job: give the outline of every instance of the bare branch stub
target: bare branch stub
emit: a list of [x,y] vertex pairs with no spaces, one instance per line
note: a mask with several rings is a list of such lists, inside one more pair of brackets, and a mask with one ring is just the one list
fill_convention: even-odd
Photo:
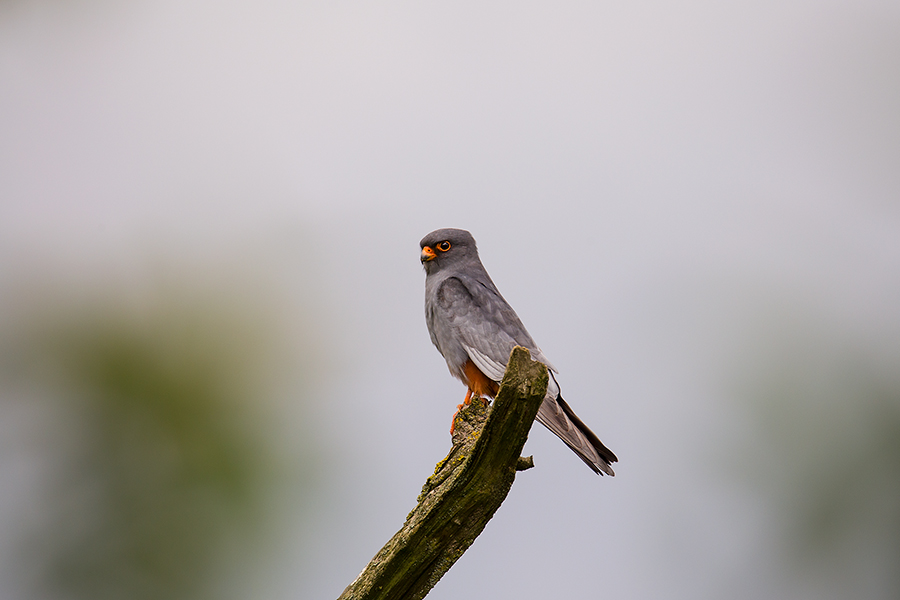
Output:
[[344,591],[338,600],[418,600],[424,597],[437,582],[475,540],[507,495],[514,480],[517,468],[530,468],[520,454],[546,391],[548,376],[545,365],[532,360],[526,348],[516,347],[511,353],[509,363],[496,398],[490,407],[486,402],[474,401],[457,415],[452,450],[438,465],[424,485],[416,507],[410,512],[404,525],[376,555],[354,582]]

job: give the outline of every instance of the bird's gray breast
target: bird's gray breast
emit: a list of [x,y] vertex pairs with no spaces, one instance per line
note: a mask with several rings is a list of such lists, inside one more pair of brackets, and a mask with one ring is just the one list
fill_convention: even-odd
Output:
[[426,277],[425,311],[427,327],[432,342],[445,359],[451,373],[458,378],[463,379],[463,367],[469,357],[460,337],[454,328],[453,315],[449,313],[445,301],[441,297],[442,292],[441,288],[448,278],[446,275],[437,274]]

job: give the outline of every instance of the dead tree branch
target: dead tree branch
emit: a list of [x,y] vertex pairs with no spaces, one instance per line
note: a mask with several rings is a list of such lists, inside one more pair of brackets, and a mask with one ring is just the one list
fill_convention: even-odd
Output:
[[514,480],[516,471],[531,468],[530,457],[521,459],[520,454],[547,388],[548,376],[545,365],[531,360],[527,349],[518,347],[513,350],[496,399],[490,407],[478,400],[463,408],[457,416],[451,452],[438,465],[424,485],[416,506],[409,514],[404,525],[376,555],[354,582],[344,591],[338,600],[418,600],[424,597],[475,540],[505,498]]

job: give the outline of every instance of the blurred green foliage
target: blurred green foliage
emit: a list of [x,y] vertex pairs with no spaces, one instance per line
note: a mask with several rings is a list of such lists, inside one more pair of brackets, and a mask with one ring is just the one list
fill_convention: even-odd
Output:
[[33,312],[27,326],[19,327],[15,347],[5,349],[6,372],[49,405],[47,429],[56,432],[44,450],[52,465],[41,493],[40,512],[22,539],[22,563],[30,565],[33,590],[38,597],[147,600],[201,598],[211,594],[210,576],[226,550],[251,544],[266,512],[266,496],[276,478],[279,463],[266,432],[266,364],[273,348],[262,319],[252,320],[246,311],[228,309],[214,297],[176,289],[133,303],[102,302],[72,310],[56,303],[55,310]]
[[805,331],[791,337],[784,332],[754,371],[755,381],[743,391],[757,409],[757,435],[743,453],[755,463],[746,467],[754,473],[756,485],[767,497],[780,521],[775,529],[781,533],[788,565],[797,577],[813,582],[825,597],[890,598],[900,597],[900,354],[893,345],[831,338],[821,332]]

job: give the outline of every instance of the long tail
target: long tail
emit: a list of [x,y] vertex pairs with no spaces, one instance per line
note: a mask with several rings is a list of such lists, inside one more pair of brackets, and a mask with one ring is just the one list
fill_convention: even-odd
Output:
[[615,475],[610,463],[617,462],[617,458],[583,422],[578,418],[561,396],[554,398],[548,395],[543,401],[539,409],[536,419],[556,435],[578,455],[594,472],[611,476]]

